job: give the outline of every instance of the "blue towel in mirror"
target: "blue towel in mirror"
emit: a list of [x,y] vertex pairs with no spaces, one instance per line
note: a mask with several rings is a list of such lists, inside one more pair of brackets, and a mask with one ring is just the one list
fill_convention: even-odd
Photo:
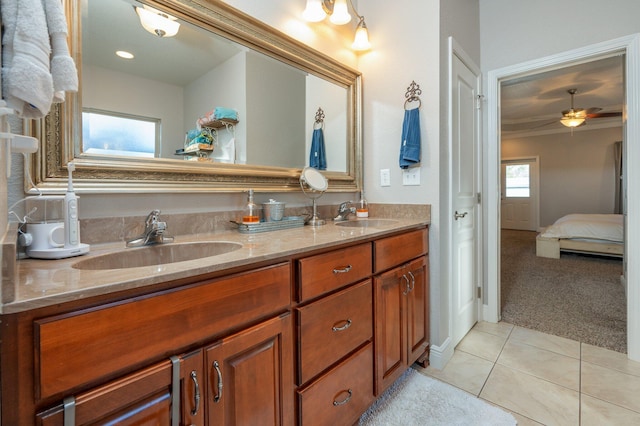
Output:
[[325,146],[323,132],[322,128],[318,128],[313,130],[311,149],[310,148],[309,166],[316,169],[321,170],[326,170],[327,165],[326,163]]
[[420,121],[419,108],[415,108],[410,110],[405,110],[402,132],[402,139],[399,160],[400,169],[406,169],[420,163],[421,153]]

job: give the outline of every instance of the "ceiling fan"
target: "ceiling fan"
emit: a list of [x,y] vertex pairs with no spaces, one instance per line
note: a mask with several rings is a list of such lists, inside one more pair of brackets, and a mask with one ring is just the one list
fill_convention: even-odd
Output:
[[623,114],[620,112],[610,112],[598,113],[603,109],[596,107],[590,108],[586,110],[581,108],[574,108],[574,96],[577,92],[577,89],[573,88],[566,91],[571,95],[571,105],[570,109],[562,111],[562,117],[560,120],[561,124],[567,127],[573,128],[585,125],[587,118],[591,119],[592,118],[619,117]]

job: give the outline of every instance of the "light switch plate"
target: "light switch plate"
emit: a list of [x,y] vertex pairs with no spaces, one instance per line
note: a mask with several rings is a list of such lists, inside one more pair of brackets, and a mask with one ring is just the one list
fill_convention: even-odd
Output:
[[390,186],[390,169],[380,169],[380,186],[382,187],[386,187]]
[[403,169],[403,185],[407,186],[416,185],[420,185],[420,168],[418,167],[413,168]]

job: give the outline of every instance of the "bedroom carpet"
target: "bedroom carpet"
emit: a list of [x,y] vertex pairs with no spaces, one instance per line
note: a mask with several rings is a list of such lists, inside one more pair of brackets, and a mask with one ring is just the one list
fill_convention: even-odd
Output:
[[501,294],[502,320],[508,323],[575,340],[626,354],[626,299],[620,279],[622,272],[622,259],[563,253],[560,259],[539,258],[535,254],[535,232],[526,231],[502,230],[501,247]]
[[390,388],[386,390],[370,408],[360,417],[359,426],[516,426],[516,420],[512,415],[466,392],[438,380],[428,377],[410,367]]

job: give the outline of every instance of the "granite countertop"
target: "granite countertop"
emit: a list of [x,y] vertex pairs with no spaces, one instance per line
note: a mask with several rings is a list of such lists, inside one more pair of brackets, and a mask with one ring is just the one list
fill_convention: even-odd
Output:
[[2,303],[2,314],[14,313],[105,294],[148,286],[174,280],[181,279],[285,257],[324,248],[330,248],[341,244],[367,240],[403,230],[415,228],[430,223],[427,219],[401,218],[379,227],[350,227],[338,226],[329,220],[326,225],[318,227],[307,226],[282,230],[251,234],[243,234],[236,231],[226,231],[217,233],[177,236],[173,244],[209,241],[225,241],[243,244],[240,249],[215,256],[160,265],[108,270],[80,270],[72,267],[75,263],[91,257],[126,250],[139,250],[125,247],[125,242],[91,245],[90,253],[79,257],[57,260],[24,259],[17,262],[14,281],[15,286],[13,300]]

